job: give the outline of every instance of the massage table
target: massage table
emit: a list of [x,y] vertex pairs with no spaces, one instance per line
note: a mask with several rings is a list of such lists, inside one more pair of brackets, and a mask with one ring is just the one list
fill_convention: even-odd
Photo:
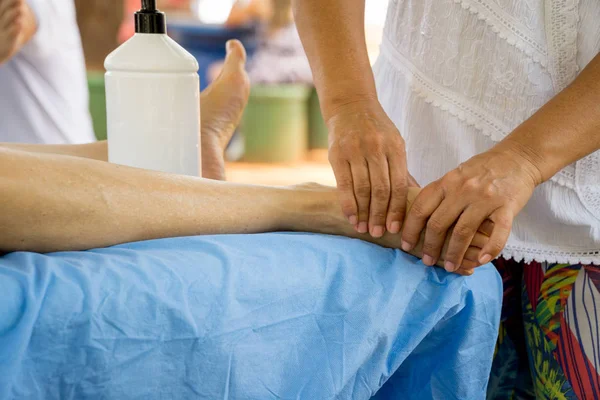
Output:
[[156,240],[81,252],[42,254],[19,252],[0,256],[0,399],[320,399],[484,399],[498,330],[503,284],[492,265],[480,267],[472,277],[462,277],[424,265],[412,256],[354,239],[311,234],[281,233],[275,234],[207,236]]

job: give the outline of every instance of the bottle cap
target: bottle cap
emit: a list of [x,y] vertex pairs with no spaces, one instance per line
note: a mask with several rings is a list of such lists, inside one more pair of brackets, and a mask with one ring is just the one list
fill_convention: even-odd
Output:
[[157,10],[155,0],[141,0],[141,9],[135,13],[135,33],[160,34],[166,34],[166,21],[165,14]]

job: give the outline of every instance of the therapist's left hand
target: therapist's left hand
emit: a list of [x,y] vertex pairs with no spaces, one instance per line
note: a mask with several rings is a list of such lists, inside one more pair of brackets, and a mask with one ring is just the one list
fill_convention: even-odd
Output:
[[423,262],[428,265],[435,265],[440,258],[446,235],[452,235],[444,257],[446,270],[453,273],[461,267],[464,257],[478,228],[488,219],[493,222],[494,226],[490,239],[479,254],[479,262],[483,265],[498,257],[506,244],[512,227],[514,217],[518,214],[530,199],[536,186],[542,182],[540,171],[526,154],[514,148],[500,144],[495,148],[472,158],[438,180],[425,187],[417,197],[406,219],[402,236],[402,249],[409,252],[418,242],[423,230],[425,230],[425,241],[423,247]]

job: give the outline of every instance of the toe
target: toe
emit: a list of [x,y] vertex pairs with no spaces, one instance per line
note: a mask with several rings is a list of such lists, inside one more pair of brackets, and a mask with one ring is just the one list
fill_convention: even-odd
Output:
[[224,70],[237,71],[244,68],[246,61],[247,55],[244,47],[239,40],[231,40],[226,43],[227,55],[224,66]]
[[[250,89],[250,81],[247,73],[245,69],[246,59],[246,52],[241,42],[237,40],[231,40],[227,42],[227,55],[222,68],[220,75],[213,83],[214,88],[216,92],[220,93],[222,98],[227,98],[229,103],[237,103],[241,101],[241,107],[243,108],[248,100]],[[237,109],[237,106],[232,107]]]
[[225,61],[221,64],[213,67],[221,69],[217,77],[201,95],[208,96],[215,91],[227,95],[224,97],[235,97],[235,93],[247,95],[249,91],[249,79],[245,70],[246,56],[246,52],[241,42],[237,40],[229,40],[226,45],[227,51],[227,55]]

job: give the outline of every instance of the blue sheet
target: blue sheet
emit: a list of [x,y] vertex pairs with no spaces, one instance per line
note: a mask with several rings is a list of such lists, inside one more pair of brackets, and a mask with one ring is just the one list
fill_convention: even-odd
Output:
[[481,267],[473,277],[464,278],[430,267],[403,253],[351,239],[307,234],[269,234],[259,235],[178,238],[130,244],[99,250],[50,254],[12,253],[0,258],[0,399],[371,399],[483,399],[497,333],[501,302],[501,281],[493,266]]

